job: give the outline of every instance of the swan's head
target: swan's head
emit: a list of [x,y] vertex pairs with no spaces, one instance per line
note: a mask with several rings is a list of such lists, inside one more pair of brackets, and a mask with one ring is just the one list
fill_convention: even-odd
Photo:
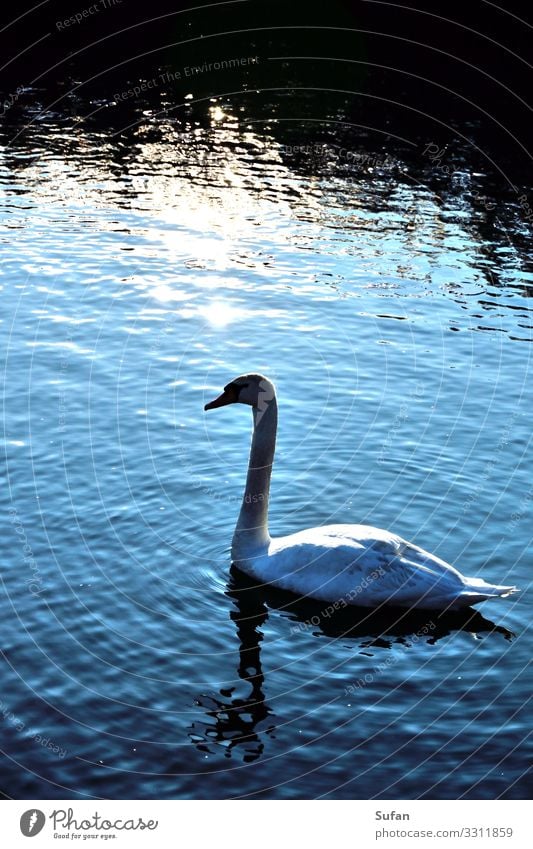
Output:
[[275,389],[273,383],[261,374],[246,374],[236,378],[225,386],[223,392],[216,398],[205,405],[204,409],[208,410],[234,403],[241,403],[246,404],[261,412],[267,408],[269,402],[275,398]]

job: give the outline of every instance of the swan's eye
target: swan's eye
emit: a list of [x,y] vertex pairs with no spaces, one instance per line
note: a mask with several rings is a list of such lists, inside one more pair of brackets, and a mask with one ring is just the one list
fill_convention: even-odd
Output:
[[228,383],[224,388],[224,392],[228,392],[230,390],[234,390],[236,394],[237,398],[238,398],[240,391],[245,388],[249,386],[249,383],[243,383],[239,384],[235,383]]

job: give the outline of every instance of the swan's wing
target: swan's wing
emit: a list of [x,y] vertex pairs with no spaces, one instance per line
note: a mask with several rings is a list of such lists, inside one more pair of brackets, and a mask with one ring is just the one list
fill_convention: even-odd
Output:
[[465,588],[465,581],[458,571],[441,559],[387,531],[363,525],[333,525],[297,533],[272,542],[267,560],[269,573],[264,578],[286,589],[323,600],[333,601],[338,600],[340,605],[357,604],[372,606],[386,602],[403,606],[414,604],[428,607],[447,603],[458,596]]

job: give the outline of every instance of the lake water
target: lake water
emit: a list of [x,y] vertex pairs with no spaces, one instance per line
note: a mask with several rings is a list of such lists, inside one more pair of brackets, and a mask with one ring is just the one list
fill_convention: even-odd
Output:
[[[529,546],[533,499],[530,451],[532,286],[519,245],[527,228],[515,198],[493,195],[489,178],[459,150],[450,177],[418,142],[409,149],[351,138],[280,136],[263,124],[247,123],[234,102],[204,102],[175,118],[138,111],[129,125],[82,122],[70,113],[26,114],[28,125],[0,138],[2,322],[5,372],[2,585],[2,793],[14,798],[526,798],[531,789],[531,603]],[[280,417],[270,516],[272,535],[333,522],[365,522],[389,528],[456,564],[464,574],[519,586],[522,593],[457,615],[351,612],[335,620],[272,589],[253,589],[230,567],[229,548],[246,472],[251,423],[248,409],[230,408],[205,414],[202,408],[228,381],[244,371],[261,371],[277,383]]]

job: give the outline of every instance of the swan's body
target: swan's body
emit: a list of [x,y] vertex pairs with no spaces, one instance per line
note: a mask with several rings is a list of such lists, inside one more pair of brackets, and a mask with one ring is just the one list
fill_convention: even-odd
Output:
[[254,428],[245,492],[232,544],[232,557],[237,566],[258,581],[332,604],[338,609],[349,604],[372,607],[388,604],[402,607],[436,609],[465,607],[492,597],[506,596],[515,591],[514,587],[492,585],[480,579],[463,577],[455,568],[439,558],[387,531],[369,526],[340,524],[309,529],[272,540],[268,530],[268,500],[277,426],[277,404],[274,386],[268,379],[256,374],[241,376],[226,386],[221,396],[206,406],[207,409],[238,402],[253,406]]

